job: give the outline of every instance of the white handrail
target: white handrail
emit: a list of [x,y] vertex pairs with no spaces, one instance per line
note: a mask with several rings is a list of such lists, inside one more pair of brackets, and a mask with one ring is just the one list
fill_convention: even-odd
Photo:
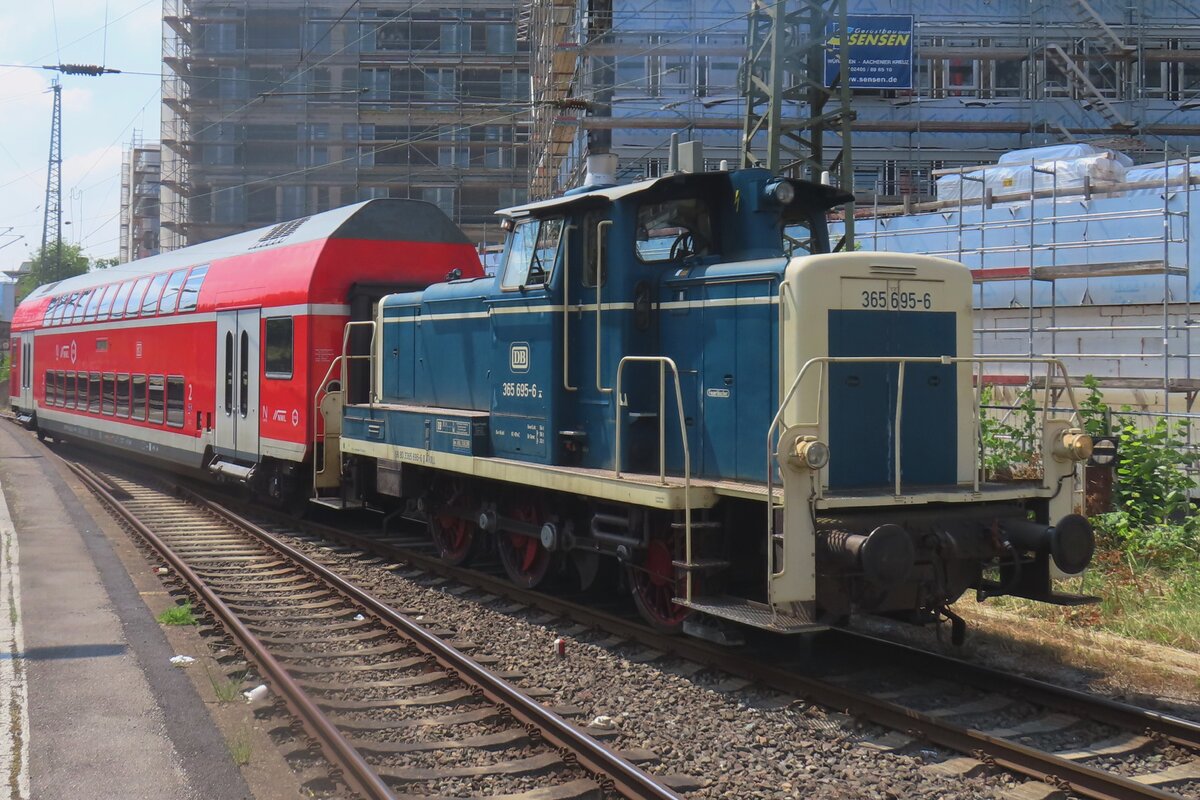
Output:
[[[690,453],[682,397],[681,383],[678,369],[672,358],[661,356],[624,356],[618,364],[615,386],[615,398],[614,475],[619,478],[621,474],[621,410],[623,403],[621,388],[624,369],[627,363],[657,363],[659,367],[659,446],[660,464],[659,477],[661,485],[666,485],[665,456],[665,374],[668,366],[673,374],[677,412],[682,444],[684,468],[684,498],[685,556],[687,565],[692,563],[692,535],[690,492]],[[692,602],[692,569],[687,569],[685,583],[685,597],[688,602]]]

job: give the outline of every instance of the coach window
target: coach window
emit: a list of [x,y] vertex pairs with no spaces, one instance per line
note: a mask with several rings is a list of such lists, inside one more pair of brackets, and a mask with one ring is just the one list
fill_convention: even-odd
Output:
[[44,377],[44,383],[45,405],[52,405],[54,401],[54,381],[53,372],[46,369]]
[[239,378],[239,407],[242,418],[246,418],[248,413],[249,355],[248,332],[242,331],[240,339]]
[[84,321],[89,322],[95,321],[105,288],[101,287],[93,290],[87,304]]
[[194,311],[197,306],[199,292],[209,267],[205,265],[193,268],[180,292],[178,312]]
[[113,415],[115,411],[115,375],[112,373],[104,373],[102,377],[102,413],[106,415]]
[[85,312],[90,302],[94,290],[89,290],[79,294],[75,301],[74,312],[70,322],[74,323],[79,323],[84,320]]
[[171,273],[165,287],[158,309],[159,314],[169,314],[174,312],[176,307],[180,288],[187,274],[187,270],[183,269]]
[[73,372],[67,372],[65,375],[65,407],[74,409],[76,406],[76,374]]
[[146,420],[146,375],[132,375],[132,389],[131,393],[132,401],[132,410],[131,417],[136,420]]
[[57,310],[61,299],[56,297],[51,299],[44,314],[44,325],[52,327],[55,313]]
[[116,416],[128,418],[130,415],[130,376],[126,374],[118,374],[116,380]]
[[153,277],[142,303],[140,313],[144,316],[153,315],[157,306],[164,285],[167,281],[169,275],[165,273]]
[[81,411],[87,411],[89,401],[88,394],[89,382],[87,373],[77,373],[77,408]]
[[65,407],[67,402],[66,371],[56,371],[56,405]]
[[146,288],[151,279],[148,277],[142,277],[137,280],[134,285],[124,310],[124,317],[130,317],[137,316]]
[[115,300],[120,288],[116,283],[106,288],[97,316],[97,321],[104,321],[109,319]]
[[150,423],[162,424],[164,420],[164,377],[151,375],[148,381],[148,403],[149,411],[148,418]]
[[100,413],[101,407],[101,377],[100,373],[89,373],[88,411],[92,413]]
[[233,387],[234,379],[233,375],[234,367],[234,351],[233,336],[232,332],[227,332],[225,339],[225,361],[224,390],[224,410],[227,416],[231,416],[233,409]]
[[265,370],[267,378],[290,379],[293,375],[293,319],[289,317],[267,318],[265,324]]
[[124,315],[124,311],[130,292],[134,285],[132,281],[127,281],[119,285],[112,307],[110,317],[112,319],[119,319]]
[[185,382],[183,376],[168,376],[167,381],[167,392],[166,396],[167,410],[166,421],[169,426],[176,427],[183,427],[185,418],[184,402],[185,392]]

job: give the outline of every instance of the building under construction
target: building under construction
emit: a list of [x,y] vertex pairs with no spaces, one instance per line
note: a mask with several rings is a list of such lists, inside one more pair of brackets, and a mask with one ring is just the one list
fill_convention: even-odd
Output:
[[146,143],[137,132],[123,152],[121,174],[119,262],[123,263],[157,254],[159,250],[160,220],[159,209],[160,177],[160,148],[158,142]]
[[164,0],[161,247],[165,250],[375,197],[417,198],[438,204],[479,243],[500,238],[492,212],[525,199],[530,81],[528,46],[516,38],[518,4],[513,0],[460,0],[449,6],[414,0],[379,0],[331,5],[288,0]]
[[[911,89],[855,89],[853,95],[853,187],[863,200],[878,194],[886,201],[933,199],[933,170],[993,162],[1000,153],[1024,147],[1102,139],[1141,160],[1159,159],[1166,138],[1177,150],[1200,145],[1200,21],[1189,4],[1165,0],[954,0],[846,0],[848,14],[912,14],[915,39]],[[579,182],[588,149],[618,152],[627,177],[655,175],[664,165],[670,131],[687,131],[702,141],[710,158],[737,160],[747,119],[748,70],[738,68],[756,42],[747,43],[748,15],[775,3],[721,0],[533,0],[530,12],[537,96],[547,102],[534,107],[532,191],[540,197]],[[828,0],[785,0],[782,64],[796,86],[823,76],[797,74],[806,64],[803,47],[826,34],[824,22],[805,30],[807,19],[831,18],[839,3]],[[782,118],[804,119],[815,115],[804,92],[790,91],[779,98]],[[826,147],[837,147],[837,132],[826,135]]]

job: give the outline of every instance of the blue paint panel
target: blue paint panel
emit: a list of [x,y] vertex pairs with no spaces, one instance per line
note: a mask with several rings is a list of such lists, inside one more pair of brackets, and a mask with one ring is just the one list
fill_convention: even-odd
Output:
[[[889,364],[831,364],[828,400],[830,424],[830,486],[836,488],[887,486],[894,481],[894,425],[899,367]],[[911,364],[906,367],[901,446],[903,485],[955,484],[957,477],[957,442],[956,365]],[[835,357],[956,355],[956,316],[951,312],[920,313],[891,311],[831,310],[829,314],[829,355]]]
[[474,456],[486,456],[490,454],[489,424],[486,416],[415,410],[389,409],[354,406],[347,409],[343,422],[342,439],[383,443],[424,450]]

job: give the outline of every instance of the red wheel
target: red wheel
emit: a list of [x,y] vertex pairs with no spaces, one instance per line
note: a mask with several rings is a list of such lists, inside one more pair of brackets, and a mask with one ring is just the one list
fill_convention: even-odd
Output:
[[[539,537],[501,530],[497,536],[497,551],[507,576],[517,585],[527,588],[533,588],[541,584],[549,572],[552,562],[552,553],[543,546]],[[511,506],[505,516],[534,526],[540,529],[544,516],[536,501],[524,501]]]
[[641,563],[628,565],[628,571],[634,602],[640,614],[654,629],[667,634],[680,633],[684,620],[692,611],[673,602],[673,598],[681,596],[684,588],[682,575],[678,575],[673,563],[673,550],[671,542],[655,538],[650,544]]
[[475,553],[477,524],[459,514],[474,512],[476,504],[473,498],[467,493],[462,483],[455,481],[444,487],[442,492],[435,491],[433,498],[434,506],[429,513],[429,529],[431,537],[442,561],[456,566],[468,563]]

